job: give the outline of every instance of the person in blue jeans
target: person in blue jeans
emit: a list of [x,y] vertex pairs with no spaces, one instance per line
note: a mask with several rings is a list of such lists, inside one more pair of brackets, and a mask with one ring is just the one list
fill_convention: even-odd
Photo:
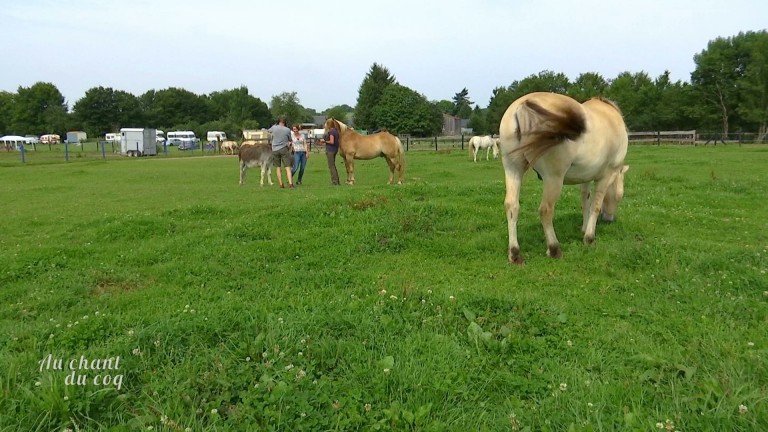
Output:
[[298,173],[296,184],[301,185],[305,169],[309,154],[304,136],[300,132],[298,125],[293,125],[292,128],[292,135],[291,135],[293,151],[294,151],[292,169],[291,175],[294,176]]

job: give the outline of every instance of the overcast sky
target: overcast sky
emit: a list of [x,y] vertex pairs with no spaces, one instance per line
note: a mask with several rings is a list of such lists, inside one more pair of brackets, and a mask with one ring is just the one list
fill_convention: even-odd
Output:
[[400,83],[425,95],[430,100],[450,99],[465,86],[472,101],[486,108],[493,89],[545,70],[565,73],[572,81],[582,72],[598,72],[609,80],[624,71],[649,73],[652,79],[669,69],[673,80],[689,81],[694,67],[693,56],[706,48],[709,40],[768,28],[768,0],[435,0],[342,1],[338,0],[247,1],[231,0],[0,0],[0,18],[3,24],[0,39],[0,91],[16,92],[19,86],[28,87],[40,81],[53,83],[62,93],[70,107],[92,87],[110,87],[139,96],[148,90],[180,87],[201,95],[246,85],[251,94],[269,103],[272,96],[285,91],[296,91],[302,105],[321,111],[338,104],[355,105],[360,84],[374,62],[387,67]]

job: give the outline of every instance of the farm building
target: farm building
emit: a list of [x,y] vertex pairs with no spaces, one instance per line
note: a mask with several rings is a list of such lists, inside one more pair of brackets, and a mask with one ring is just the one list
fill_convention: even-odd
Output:
[[464,119],[444,113],[443,116],[443,122],[442,133],[443,135],[452,136],[459,135],[462,133],[462,129],[466,129],[470,120]]

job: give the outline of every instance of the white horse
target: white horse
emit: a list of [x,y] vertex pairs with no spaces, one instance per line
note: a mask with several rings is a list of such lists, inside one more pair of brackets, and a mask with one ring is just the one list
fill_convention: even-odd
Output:
[[498,158],[499,149],[498,146],[498,139],[493,138],[490,136],[473,136],[469,141],[469,151],[471,156],[473,156],[475,163],[477,158],[477,154],[480,149],[486,149],[486,160],[489,160],[489,155],[491,148],[493,151],[493,155],[494,159]]
[[[520,97],[508,107],[500,122],[500,144],[506,181],[505,209],[508,221],[509,241],[508,257],[511,263],[522,264],[517,234],[520,189],[524,173],[532,166],[543,181],[543,194],[539,212],[547,243],[547,255],[554,258],[562,256],[553,225],[554,207],[564,184],[580,184],[583,219],[584,244],[590,244],[594,241],[597,218],[602,214],[603,220],[612,221],[624,192],[624,175],[629,167],[624,162],[628,146],[628,136],[622,115],[615,103],[602,98],[593,98],[581,104],[566,95],[536,92]],[[595,184],[594,193],[589,193],[593,180]]]

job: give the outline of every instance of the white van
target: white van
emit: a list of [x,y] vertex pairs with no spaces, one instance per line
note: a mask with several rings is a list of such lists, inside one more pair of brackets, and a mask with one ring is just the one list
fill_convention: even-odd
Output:
[[207,134],[207,142],[209,142],[226,141],[227,139],[226,133],[221,131],[208,131]]
[[180,150],[193,149],[198,148],[197,138],[193,131],[172,131],[167,134],[168,145],[176,145]]
[[158,129],[157,131],[156,129],[156,140],[157,144],[164,144],[165,142],[165,135],[164,131]]
[[122,137],[121,133],[107,133],[105,137],[105,140],[110,143],[120,143],[122,139]]

